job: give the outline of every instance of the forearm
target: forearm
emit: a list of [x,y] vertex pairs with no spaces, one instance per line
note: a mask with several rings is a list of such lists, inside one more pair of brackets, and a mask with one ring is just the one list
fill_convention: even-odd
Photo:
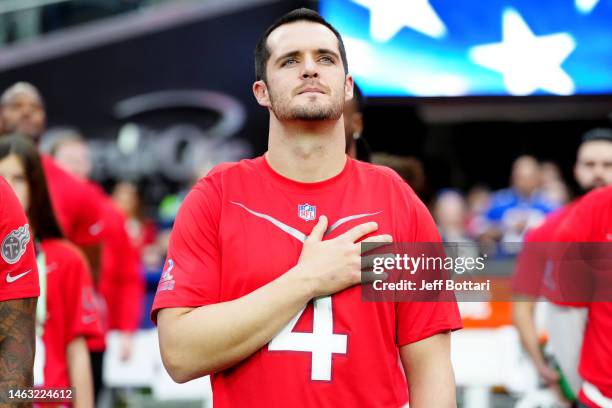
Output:
[[447,408],[456,408],[456,390],[454,377],[452,367],[449,359],[448,363],[441,367],[440,371],[436,370],[424,370],[420,371],[418,376],[411,376],[409,382],[410,408],[426,408],[430,407]]
[[178,382],[183,382],[225,369],[232,366],[251,355],[267,343],[305,306],[312,296],[310,286],[296,267],[277,279],[245,296],[232,301],[209,305],[193,309],[165,309],[160,311],[158,316],[159,338],[163,361],[173,379]]
[[541,366],[545,364],[544,358],[539,346],[539,341],[534,317],[535,309],[535,301],[517,301],[513,303],[513,322],[519,334],[521,342],[527,352],[536,366]]
[[402,347],[400,354],[408,382],[411,408],[427,408],[431,407],[444,408],[456,408],[456,391],[454,375],[450,357],[450,333],[441,333],[415,343]]
[[73,406],[76,408],[89,408],[94,406],[93,395],[93,383],[91,365],[86,342],[84,337],[77,337],[68,344],[67,349],[67,358],[70,383],[74,390],[74,395]]
[[[36,298],[29,298],[0,302],[0,392],[5,392],[9,389],[32,387],[33,383],[33,368],[35,348],[35,322]],[[24,402],[14,405],[15,408],[30,407],[31,403]]]

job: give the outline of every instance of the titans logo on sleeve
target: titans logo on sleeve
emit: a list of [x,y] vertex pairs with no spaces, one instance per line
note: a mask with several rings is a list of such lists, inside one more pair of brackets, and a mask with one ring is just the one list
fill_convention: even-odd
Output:
[[29,225],[26,224],[12,231],[2,239],[1,251],[2,259],[9,264],[14,264],[18,262],[26,251],[30,238]]

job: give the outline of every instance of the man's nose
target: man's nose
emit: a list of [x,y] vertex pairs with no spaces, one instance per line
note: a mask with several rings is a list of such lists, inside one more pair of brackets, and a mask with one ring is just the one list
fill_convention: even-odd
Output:
[[317,65],[313,59],[311,58],[306,58],[304,62],[302,76],[304,79],[314,77],[314,78],[318,77],[318,72]]

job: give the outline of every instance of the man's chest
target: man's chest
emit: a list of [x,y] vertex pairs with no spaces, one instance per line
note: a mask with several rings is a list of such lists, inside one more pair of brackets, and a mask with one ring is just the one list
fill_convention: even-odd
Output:
[[223,282],[222,295],[232,296],[245,294],[275,279],[297,264],[304,243],[322,214],[328,218],[328,226],[323,240],[333,239],[361,224],[374,221],[380,228],[370,235],[392,234],[395,229],[390,209],[382,202],[366,198],[358,200],[347,196],[340,195],[319,197],[284,194],[277,194],[265,198],[260,195],[229,197],[224,203],[220,225],[219,243],[221,251]]

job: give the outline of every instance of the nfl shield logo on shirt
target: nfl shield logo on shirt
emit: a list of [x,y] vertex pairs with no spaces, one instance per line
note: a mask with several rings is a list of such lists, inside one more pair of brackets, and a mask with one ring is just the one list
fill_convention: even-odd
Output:
[[306,203],[307,204],[298,205],[298,216],[306,221],[310,221],[315,219],[316,217],[316,206],[313,206]]

